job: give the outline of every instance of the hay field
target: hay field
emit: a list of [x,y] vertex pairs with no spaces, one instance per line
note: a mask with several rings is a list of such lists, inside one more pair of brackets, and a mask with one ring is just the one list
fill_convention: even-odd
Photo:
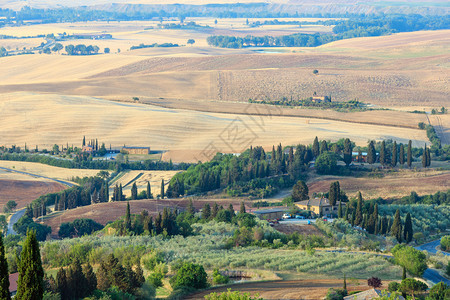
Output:
[[356,193],[360,190],[364,199],[372,199],[380,197],[387,199],[394,199],[409,195],[413,190],[420,195],[433,194],[439,191],[446,191],[449,189],[450,175],[450,171],[445,171],[423,170],[416,172],[412,170],[400,170],[397,173],[389,174],[382,178],[357,178],[349,177],[321,176],[314,178],[308,182],[310,196],[313,193],[328,192],[331,183],[335,181],[339,181],[341,189],[350,197],[356,197]]
[[[394,138],[399,142],[405,143],[411,138],[414,144],[421,147],[427,140],[424,130],[364,124],[295,117],[273,116],[261,116],[256,118],[250,115],[211,113],[177,109],[168,109],[146,104],[113,102],[90,97],[64,96],[46,94],[14,93],[0,96],[1,117],[5,124],[0,128],[0,144],[8,145],[17,144],[39,145],[39,148],[48,148],[55,144],[78,144],[82,136],[98,137],[100,141],[117,146],[124,145],[149,146],[153,149],[186,150],[204,150],[204,156],[193,158],[197,160],[205,160],[208,153],[222,152],[231,153],[240,152],[251,145],[261,145],[267,149],[271,149],[272,145],[280,143],[287,145],[301,143],[310,144],[316,135],[323,139],[336,140],[348,136],[359,145],[365,145],[368,139],[379,139]],[[64,179],[72,177],[69,172]],[[77,170],[73,174],[79,174]]]
[[0,167],[7,168],[38,175],[48,177],[54,179],[69,181],[74,177],[79,177],[94,176],[101,170],[83,169],[69,169],[51,166],[43,164],[30,162],[6,161],[0,160]]
[[113,185],[118,184],[118,185],[122,184],[123,188],[123,193],[127,196],[131,196],[131,188],[134,182],[136,183],[139,192],[142,190],[146,190],[147,182],[150,182],[152,194],[156,197],[156,195],[160,193],[161,183],[162,179],[164,179],[166,188],[167,189],[170,179],[179,171],[129,171],[124,175],[117,180],[111,183],[111,188],[113,188]]

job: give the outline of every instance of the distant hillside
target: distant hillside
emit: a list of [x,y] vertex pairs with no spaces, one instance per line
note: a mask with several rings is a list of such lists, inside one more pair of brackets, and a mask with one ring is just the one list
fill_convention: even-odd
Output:
[[292,0],[288,1],[274,0],[246,0],[242,1],[232,0],[128,0],[80,0],[76,1],[62,0],[31,0],[27,1],[11,0],[6,0],[2,7],[18,10],[25,6],[36,8],[48,8],[77,7],[85,6],[90,9],[111,11],[125,13],[139,13],[144,14],[163,11],[175,15],[185,13],[190,16],[199,15],[238,17],[256,17],[271,16],[317,14],[321,15],[334,14],[359,14],[390,13],[412,14],[447,15],[450,11],[450,5],[448,1],[442,0],[433,1],[421,0],[372,1],[342,0]]

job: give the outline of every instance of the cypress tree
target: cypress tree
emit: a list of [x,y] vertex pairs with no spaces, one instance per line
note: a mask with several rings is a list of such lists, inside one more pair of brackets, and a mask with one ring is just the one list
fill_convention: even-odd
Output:
[[68,286],[67,277],[65,270],[61,267],[58,271],[57,273],[56,282],[57,289],[61,296],[61,299],[68,299],[70,295],[70,291]]
[[202,219],[207,220],[209,220],[211,216],[211,209],[209,203],[205,203],[203,208],[202,211]]
[[342,209],[342,205],[341,201],[339,201],[338,212],[338,218],[342,218],[343,214]]
[[229,211],[231,216],[234,217],[235,216],[235,212],[232,204],[230,203],[228,208],[228,212]]
[[398,158],[397,149],[397,145],[396,141],[394,141],[392,151],[392,158],[391,163],[392,167],[395,167],[397,164],[397,156]]
[[405,220],[404,231],[404,240],[407,242],[405,243],[409,243],[412,241],[413,235],[413,230],[411,216],[408,212]]
[[320,153],[319,146],[318,137],[316,136],[313,142],[312,150],[314,157],[317,157]]
[[131,189],[131,198],[132,200],[136,200],[138,197],[138,192],[136,182],[134,182]]
[[374,164],[376,161],[376,153],[373,141],[370,141],[368,147],[367,162],[370,164]]
[[190,199],[186,210],[189,214],[194,215],[195,213],[195,209],[193,205],[192,199]]
[[211,216],[213,218],[215,218],[219,210],[218,204],[215,202],[212,209]]
[[346,206],[344,218],[346,221],[349,221],[349,215],[348,217],[349,213],[349,206],[350,206],[348,202],[346,205]]
[[363,207],[361,192],[358,192],[357,198],[357,205],[355,214],[355,218],[354,225],[359,226],[361,226],[363,222],[362,205]]
[[85,146],[86,144],[85,136],[83,136],[82,146]]
[[374,211],[372,215],[373,216],[374,228],[374,234],[378,234],[379,233],[378,216],[378,204],[376,203],[374,207]]
[[355,226],[356,214],[356,209],[354,209],[352,210],[351,225],[354,226]]
[[99,267],[96,274],[97,280],[97,289],[101,290],[102,291],[106,291],[111,285],[111,281],[109,277],[108,270],[108,269],[105,262],[102,262]]
[[18,286],[17,290],[16,299],[25,300],[40,300],[43,298],[44,288],[44,273],[41,260],[39,246],[36,236],[36,232],[33,230],[28,230],[26,239],[24,243],[18,264],[19,277],[17,282]]
[[402,279],[403,280],[407,278],[406,267],[403,266]]
[[340,186],[339,181],[335,181],[330,184],[329,197],[328,196],[331,205],[334,206],[335,206],[338,201],[340,201]]
[[383,166],[385,165],[387,161],[386,156],[385,141],[383,140],[381,144],[380,151],[380,162]]
[[5,300],[9,300],[11,299],[10,295],[9,286],[10,282],[9,281],[9,276],[7,260],[5,256],[5,251],[2,234],[0,234],[0,299]]
[[407,165],[410,169],[412,165],[412,142],[410,139],[408,143],[407,154]]
[[431,159],[430,150],[428,147],[426,153],[427,162],[427,166],[428,168],[431,164]]
[[244,203],[245,202],[241,202],[240,209],[240,214],[242,214],[246,213],[246,209]]
[[78,259],[75,259],[73,263],[69,267],[67,274],[67,279],[69,294],[70,294],[69,299],[79,299],[87,296],[86,292],[87,284],[86,279],[82,271],[81,265]]
[[131,222],[130,205],[128,201],[127,202],[127,206],[126,213],[125,217],[124,224],[126,230],[131,230]]
[[344,141],[344,148],[343,159],[347,167],[348,166],[349,166],[352,160],[352,147],[350,139],[346,138]]
[[425,168],[428,166],[427,157],[427,149],[426,145],[425,145],[422,157],[422,167]]
[[90,295],[96,290],[97,284],[97,280],[96,275],[93,270],[92,266],[88,263],[87,265],[83,266],[83,273],[86,280],[86,295]]
[[162,179],[161,184],[161,190],[160,195],[161,199],[164,199],[164,195],[165,197],[164,192],[164,179]]
[[149,199],[153,199],[153,197],[151,191],[151,186],[149,182],[147,182],[147,186],[146,191],[148,200]]
[[344,272],[344,278],[343,289],[346,290],[347,290],[346,275]]
[[399,163],[402,165],[404,165],[405,161],[404,146],[403,144],[400,144],[399,157]]
[[400,213],[398,209],[397,208],[394,218],[394,220],[391,227],[391,235],[395,237],[400,244],[402,241],[402,226],[400,217]]
[[105,202],[109,202],[110,198],[109,200],[109,186],[107,180],[105,180]]
[[123,201],[124,199],[124,197],[122,189],[122,184],[120,183],[118,191],[118,197],[119,201]]
[[324,140],[323,139],[320,143],[320,151],[319,149],[320,154],[321,154],[328,151],[328,146],[326,141]]

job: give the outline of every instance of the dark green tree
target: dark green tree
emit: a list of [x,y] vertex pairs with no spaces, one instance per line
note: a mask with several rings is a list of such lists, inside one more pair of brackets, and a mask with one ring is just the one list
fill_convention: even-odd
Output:
[[126,230],[131,230],[131,222],[130,205],[128,201],[127,200],[126,216],[125,214],[124,226]]
[[398,155],[397,150],[397,145],[396,141],[394,141],[392,151],[392,156],[391,163],[392,167],[395,167],[397,164],[397,159]]
[[334,206],[340,201],[340,196],[341,194],[339,181],[335,181],[330,184],[329,194],[329,198],[328,196],[331,205]]
[[394,218],[394,220],[391,227],[391,235],[395,237],[400,244],[402,241],[402,224],[401,222],[399,209],[397,209]]
[[165,197],[164,192],[164,179],[162,179],[161,184],[161,188],[160,195],[161,199],[164,199],[164,195]]
[[16,299],[25,300],[40,300],[43,298],[44,288],[44,271],[43,271],[38,241],[36,237],[36,232],[33,230],[29,230],[25,241],[22,250],[18,264],[18,268],[19,276],[17,284],[18,284]]
[[337,163],[336,154],[332,152],[324,152],[318,156],[315,163],[315,167],[318,173],[321,174],[332,174],[336,173],[337,167]]
[[61,299],[70,299],[70,291],[67,280],[67,275],[65,270],[62,267],[58,270],[56,280],[56,285],[58,293],[61,295]]
[[410,169],[412,165],[412,142],[410,139],[408,143],[407,154],[407,165]]
[[414,293],[425,291],[427,289],[427,285],[424,283],[420,281],[416,280],[412,278],[406,278],[404,279],[403,279],[400,285],[399,289],[404,293],[411,295],[413,300],[415,299]]
[[246,209],[244,203],[245,202],[241,202],[240,209],[240,214],[245,214],[246,213]]
[[320,151],[319,149],[320,154],[321,154],[328,151],[328,145],[326,141],[324,140],[323,139],[320,143]]
[[385,142],[384,140],[383,140],[380,147],[380,162],[382,165],[386,165],[387,161],[386,153]]
[[219,207],[217,203],[215,202],[212,208],[211,215],[212,218],[215,218],[216,217],[219,210]]
[[339,200],[338,213],[338,218],[342,218],[343,216],[342,206],[342,202],[340,201]]
[[404,231],[403,237],[406,243],[410,243],[412,241],[413,235],[413,230],[411,216],[409,212],[408,212],[405,220]]
[[192,215],[196,214],[195,213],[195,209],[193,205],[192,199],[189,199],[189,201],[188,205],[186,209],[186,212]]
[[320,153],[318,137],[316,136],[313,142],[312,149],[312,150],[314,157],[318,157]]
[[374,164],[376,161],[376,153],[373,141],[370,141],[368,147],[367,158],[367,162],[370,164]]
[[83,273],[86,280],[86,295],[90,295],[96,290],[97,284],[97,280],[96,275],[93,270],[92,266],[88,263],[87,265],[83,266]]
[[9,276],[7,260],[5,256],[5,249],[3,241],[3,237],[1,233],[0,235],[0,299],[4,300],[3,299],[7,300],[11,299],[10,295],[9,286],[10,282],[9,281]]
[[147,182],[147,186],[146,191],[148,200],[149,199],[153,199],[153,196],[151,192],[151,187],[150,182]]
[[207,275],[203,267],[203,266],[195,264],[189,262],[185,262],[177,272],[175,276],[171,280],[171,286],[175,289],[182,287],[198,289],[205,288],[207,285]]
[[351,139],[346,138],[344,141],[344,147],[343,158],[344,162],[348,167],[351,163],[352,161],[352,144],[350,140]]
[[363,214],[362,209],[363,205],[363,201],[361,193],[362,192],[358,192],[357,197],[357,204],[355,212],[355,218],[354,225],[357,226],[361,226],[363,222]]
[[425,299],[429,300],[446,300],[450,299],[450,286],[446,284],[443,282],[438,282],[440,283],[436,284],[430,289],[428,298]]
[[136,182],[134,182],[131,189],[131,200],[136,200],[138,197],[138,192]]
[[83,298],[88,295],[87,292],[87,282],[85,277],[82,271],[81,265],[78,259],[75,259],[73,263],[69,267],[67,273],[67,279],[69,294],[69,299],[78,299]]
[[427,146],[425,145],[422,157],[422,167],[425,168],[428,166],[427,155]]
[[211,208],[209,204],[210,203],[205,203],[203,208],[202,211],[202,219],[207,220],[209,220],[211,216]]
[[431,164],[431,157],[430,150],[431,149],[427,148],[426,155],[427,162],[427,166],[428,168]]
[[306,184],[303,180],[299,180],[294,186],[293,188],[292,195],[292,199],[295,203],[296,202],[309,199],[308,192],[309,194],[308,188]]
[[399,157],[399,161],[400,165],[404,165],[405,161],[404,145],[402,144],[400,144]]

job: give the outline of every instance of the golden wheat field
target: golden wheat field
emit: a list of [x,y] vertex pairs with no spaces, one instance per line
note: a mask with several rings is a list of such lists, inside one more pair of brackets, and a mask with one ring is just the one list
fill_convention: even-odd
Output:
[[358,144],[363,145],[370,139],[394,138],[404,143],[411,138],[418,147],[427,141],[425,131],[415,129],[394,127],[295,117],[271,116],[259,116],[200,112],[189,110],[171,109],[136,103],[113,102],[97,98],[81,96],[64,96],[48,94],[22,93],[3,94],[0,103],[4,125],[0,129],[0,144],[13,145],[38,145],[49,148],[55,144],[69,144],[79,145],[83,136],[90,138],[97,138],[102,142],[118,147],[124,145],[149,146],[153,149],[178,150],[191,150],[204,151],[201,157],[194,158],[194,160],[203,160],[217,152],[238,153],[251,145],[261,145],[268,149],[280,142],[285,145],[301,143],[310,143],[316,135],[324,139],[336,140],[340,138],[349,137]]

